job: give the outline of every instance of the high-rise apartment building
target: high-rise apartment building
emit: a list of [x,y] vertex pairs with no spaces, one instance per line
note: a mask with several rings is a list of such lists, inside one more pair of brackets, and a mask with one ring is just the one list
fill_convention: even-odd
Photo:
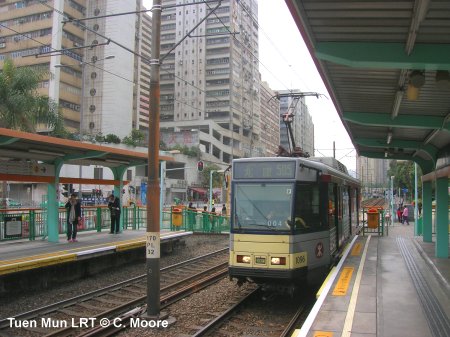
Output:
[[267,82],[262,82],[261,86],[261,145],[264,150],[264,156],[275,156],[278,150],[278,146],[280,145],[280,116],[279,101],[275,98],[276,94],[269,86]]
[[82,132],[93,135],[102,134],[114,134],[121,138],[129,135],[132,129],[137,127],[137,90],[138,74],[137,69],[138,57],[135,53],[139,50],[139,37],[140,17],[134,14],[117,16],[101,17],[105,15],[137,11],[141,9],[141,0],[101,0],[95,1],[87,0],[86,15],[91,19],[83,23],[90,29],[86,29],[86,44],[94,47],[85,49],[85,54],[84,99],[82,119]]
[[162,14],[161,37],[161,133],[167,133],[186,130],[199,130],[199,142],[209,154],[224,162],[230,162],[233,157],[240,157],[262,155],[262,149],[260,145],[260,96],[258,62],[258,9],[256,0],[222,0],[220,6],[215,3],[195,3],[185,0],[163,0],[163,6],[178,6],[165,9]]
[[[58,102],[64,117],[66,127],[71,131],[79,130],[82,80],[82,74],[80,63],[83,58],[84,49],[75,49],[85,44],[85,33],[81,26],[73,24],[63,24],[64,16],[71,18],[84,18],[86,11],[86,0],[56,0],[43,2],[36,0],[21,1],[3,0],[0,4],[0,69],[5,59],[12,59],[16,67],[27,66],[47,72],[40,85],[39,94],[48,96]],[[52,51],[67,49],[63,54]],[[71,65],[68,68],[62,65]]]
[[387,175],[387,171],[389,167],[389,160],[370,158],[359,156],[357,158],[357,177],[360,179],[363,186],[363,189],[367,196],[371,196],[373,194],[378,194],[384,189],[388,187],[389,180]]
[[[291,126],[296,146],[301,148],[304,152],[308,152],[310,156],[314,156],[314,126],[311,115],[309,114],[307,105],[305,103],[305,97],[299,97],[293,98],[285,94],[294,93],[299,93],[299,90],[294,90],[290,91],[284,90],[279,90],[278,93],[283,94],[280,98],[280,115],[290,112],[293,114],[293,120]],[[283,119],[280,119],[280,143],[285,149],[289,150],[290,141],[288,131]]]
[[147,59],[151,59],[151,36],[152,22],[151,17],[147,14],[141,14],[139,30],[137,33],[139,37],[139,54],[146,58],[138,58],[138,89],[136,93],[137,95],[137,112],[136,116],[133,116],[133,127],[138,129],[147,134],[149,126],[149,115],[150,93],[150,73],[151,71],[149,63],[144,60]]
[[[114,134],[122,138],[138,127],[138,101],[142,98],[138,95],[137,84],[140,78],[137,71],[138,57],[134,53],[140,49],[139,36],[149,36],[137,28],[150,19],[135,15],[101,17],[105,15],[141,10],[141,0],[126,1],[116,0],[56,0],[43,2],[38,0],[16,1],[0,1],[0,67],[6,58],[11,58],[17,67],[30,66],[48,72],[40,84],[39,93],[48,96],[58,102],[64,117],[65,126],[73,133],[81,130],[85,135]],[[85,21],[62,23],[69,18],[76,19],[91,18]]]

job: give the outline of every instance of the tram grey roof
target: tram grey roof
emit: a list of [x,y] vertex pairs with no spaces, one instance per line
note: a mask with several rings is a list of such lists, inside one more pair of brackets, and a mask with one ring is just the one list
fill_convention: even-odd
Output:
[[327,165],[332,167],[346,174],[348,174],[348,170],[347,170],[346,166],[339,161],[332,157],[310,157],[309,160],[320,162]]
[[320,171],[324,174],[329,174],[341,178],[346,179],[350,181],[355,184],[360,184],[359,180],[354,178],[349,175],[345,166],[334,158],[330,157],[312,157],[308,158],[290,157],[256,157],[252,158],[246,158],[234,159],[232,163],[236,162],[263,161],[271,160],[272,161],[278,161],[282,162],[296,160],[300,165],[302,164],[306,167],[314,168]]

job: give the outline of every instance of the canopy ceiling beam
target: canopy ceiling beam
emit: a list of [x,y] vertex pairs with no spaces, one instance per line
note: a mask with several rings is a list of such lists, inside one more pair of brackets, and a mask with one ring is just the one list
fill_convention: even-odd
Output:
[[408,149],[421,150],[427,153],[428,156],[434,161],[436,161],[436,157],[438,152],[438,149],[432,145],[428,144],[423,144],[422,142],[409,140],[392,140],[388,145],[385,139],[360,138],[355,138],[355,142],[360,145],[370,147],[374,147],[386,150],[395,149],[395,148]]
[[446,117],[419,115],[399,115],[394,119],[392,119],[390,114],[365,113],[363,112],[344,112],[343,117],[344,120],[355,123],[355,124],[371,126],[390,127],[410,128],[427,129],[442,129],[450,132],[450,121],[446,121]]
[[315,54],[318,59],[357,68],[386,69],[406,69],[429,70],[450,70],[450,44],[424,44],[416,43],[410,55],[406,55],[404,43],[357,42],[320,42],[315,45]]
[[20,139],[19,138],[13,137],[4,136],[0,136],[0,146],[4,145],[8,145],[16,142]]
[[411,160],[415,162],[421,167],[422,171],[423,174],[427,174],[433,171],[434,169],[433,163],[431,160],[427,160],[423,159],[418,156],[415,156],[411,157],[410,155],[400,154],[392,154],[387,158],[385,158],[384,153],[380,152],[362,151],[361,150],[360,155],[363,156],[370,158],[383,159],[390,159],[403,160],[407,161]]

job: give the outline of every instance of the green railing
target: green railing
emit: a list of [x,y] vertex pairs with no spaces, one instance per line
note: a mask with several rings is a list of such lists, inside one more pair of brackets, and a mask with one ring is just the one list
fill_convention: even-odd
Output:
[[[0,210],[0,241],[5,240],[10,240],[25,239],[34,240],[39,237],[44,238],[47,236],[47,214],[45,209],[16,209],[12,210]],[[194,211],[183,209],[174,210],[166,209],[162,213],[161,226],[159,228],[174,231],[182,230],[195,232],[212,233],[229,232],[229,220],[228,216],[217,215],[207,212]],[[105,206],[82,207],[82,220],[78,225],[78,231],[90,231],[95,230],[99,232],[110,229],[110,210]],[[147,218],[146,207],[123,207],[121,214],[122,220],[123,230],[134,230],[145,229],[147,226]],[[58,213],[58,230],[59,234],[63,234],[67,232],[67,212],[65,208],[59,208]]]
[[[376,208],[371,207],[362,209],[363,221],[362,220],[363,226],[363,237],[367,234],[376,234],[380,236],[389,235],[389,226],[386,226],[385,210],[381,208]],[[373,213],[371,212],[373,209]]]

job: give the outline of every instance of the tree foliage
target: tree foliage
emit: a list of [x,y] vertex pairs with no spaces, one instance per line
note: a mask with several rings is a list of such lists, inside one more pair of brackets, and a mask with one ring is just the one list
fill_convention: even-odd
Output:
[[145,137],[143,132],[139,130],[133,129],[130,134],[130,135],[123,138],[122,143],[127,145],[136,147],[137,146],[145,146],[144,141],[145,141]]
[[[392,160],[390,166],[387,173],[389,177],[394,176],[394,180],[393,185],[395,190],[407,188],[411,197],[415,187],[414,168],[414,163],[411,161],[398,161]],[[421,195],[422,186],[421,179],[418,179],[418,194]],[[419,165],[417,167],[417,171],[418,177],[422,176],[422,172]]]
[[200,155],[200,149],[197,147],[188,147],[185,145],[176,144],[175,146],[168,150],[179,150],[180,152],[181,153],[190,157],[199,157]]
[[[210,173],[213,169],[215,171],[220,170],[220,167],[215,164],[208,164],[210,165],[205,165],[203,170],[202,172],[198,172],[202,186],[209,188],[210,181]],[[214,173],[212,178],[212,184],[213,188],[222,186],[222,182],[223,174],[219,173]]]
[[121,141],[119,137],[117,135],[113,134],[107,134],[104,139],[106,141],[104,142],[110,143],[119,144]]
[[0,126],[2,127],[35,133],[37,125],[41,124],[49,128],[53,128],[57,125],[61,130],[62,126],[62,120],[61,116],[58,112],[57,104],[48,97],[38,94],[37,89],[45,74],[28,67],[24,67],[16,68],[10,59],[5,59],[3,68],[0,72]]

